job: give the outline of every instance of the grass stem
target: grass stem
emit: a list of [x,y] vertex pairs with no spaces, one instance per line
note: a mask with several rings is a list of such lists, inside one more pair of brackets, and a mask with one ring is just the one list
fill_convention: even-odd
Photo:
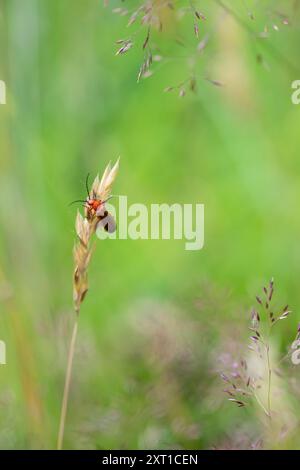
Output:
[[268,394],[267,398],[268,404],[268,413],[271,419],[271,378],[272,374],[271,367],[270,363],[269,344],[268,344],[266,349],[267,357],[268,376]]
[[62,449],[64,434],[65,423],[67,411],[69,394],[70,386],[72,371],[73,360],[74,356],[78,325],[78,315],[77,313],[72,333],[69,351],[65,381],[63,397],[61,412],[59,429],[57,447],[57,451]]

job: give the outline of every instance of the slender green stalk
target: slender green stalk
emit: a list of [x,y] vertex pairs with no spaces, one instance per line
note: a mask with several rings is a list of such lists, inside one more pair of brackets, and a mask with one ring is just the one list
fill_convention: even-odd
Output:
[[270,419],[271,417],[271,378],[272,374],[270,362],[269,345],[268,343],[266,348],[267,358],[268,376],[268,394],[267,398],[268,404],[268,412]]
[[69,349],[67,366],[66,373],[64,389],[62,405],[61,412],[59,430],[57,446],[57,451],[62,449],[64,434],[65,423],[67,411],[69,394],[70,386],[72,371],[73,360],[74,356],[78,325],[78,315],[77,313],[72,333],[70,345]]
[[265,407],[259,398],[254,390],[253,389],[253,393],[256,400],[259,405],[263,410],[265,414],[269,417],[270,417],[270,416],[267,409]]

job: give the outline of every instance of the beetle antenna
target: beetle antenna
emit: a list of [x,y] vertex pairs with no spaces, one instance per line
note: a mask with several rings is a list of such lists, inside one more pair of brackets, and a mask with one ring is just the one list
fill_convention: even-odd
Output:
[[88,172],[86,179],[86,188],[87,194],[90,200],[89,184],[88,186],[89,179],[89,175],[90,175]]
[[83,202],[83,203],[87,202],[84,200],[76,200],[72,202],[69,204],[69,206],[75,203]]
[[102,202],[105,203],[112,198],[117,197],[119,196],[117,195],[110,195],[107,199]]

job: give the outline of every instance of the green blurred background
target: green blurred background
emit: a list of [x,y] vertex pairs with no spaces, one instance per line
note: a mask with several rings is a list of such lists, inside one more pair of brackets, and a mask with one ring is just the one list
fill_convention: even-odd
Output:
[[[241,24],[214,1],[199,2],[207,20],[200,25],[200,39],[195,38],[192,17],[187,15],[178,25],[168,16],[166,30],[154,37],[160,54],[169,59],[153,65],[154,76],[135,83],[142,58],[143,29],[132,49],[122,56],[115,56],[117,39],[128,36],[127,18],[112,13],[112,8],[126,5],[115,0],[106,9],[99,0],[0,0],[0,78],[7,84],[7,105],[0,105],[0,338],[7,346],[7,365],[0,365],[0,448],[55,448],[67,353],[74,314],[72,308],[72,283],[75,206],[68,207],[70,201],[83,197],[86,173],[102,172],[108,161],[121,156],[120,170],[113,192],[127,195],[130,203],[205,203],[205,248],[199,252],[184,251],[184,241],[99,240],[90,267],[90,290],[82,307],[65,437],[65,448],[208,448],[219,445],[237,430],[243,428],[251,441],[259,432],[254,410],[238,410],[226,401],[218,375],[218,357],[231,346],[232,337],[247,335],[246,322],[254,297],[264,283],[274,275],[279,300],[292,306],[295,317],[282,326],[277,338],[278,348],[283,351],[296,330],[299,295],[300,256],[298,202],[300,198],[299,154],[300,148],[300,108],[291,103],[291,82],[300,78],[298,1],[228,2],[245,25]],[[164,94],[163,89],[188,79],[195,46],[207,34],[209,43],[196,62],[197,91],[179,99],[177,91]],[[267,24],[270,37],[257,39],[246,28],[261,32]],[[221,81],[225,86],[215,86],[203,77]],[[278,10],[291,19],[283,26]],[[174,40],[178,35],[188,43],[185,48]]]

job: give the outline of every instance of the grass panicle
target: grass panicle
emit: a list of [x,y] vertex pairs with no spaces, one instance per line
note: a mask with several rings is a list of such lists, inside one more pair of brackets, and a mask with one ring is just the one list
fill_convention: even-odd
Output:
[[[57,446],[58,450],[62,449],[70,386],[78,326],[78,319],[82,303],[88,291],[88,268],[93,253],[92,238],[96,231],[98,225],[101,221],[103,217],[100,215],[99,210],[95,211],[86,202],[85,206],[84,217],[78,210],[75,223],[75,228],[78,239],[74,247],[74,258],[75,266],[73,278],[73,297],[75,314],[76,314],[72,333],[68,356],[62,405]],[[119,158],[112,168],[110,162],[106,168],[101,179],[97,175],[89,192],[87,202],[91,199],[101,201],[100,207],[104,206],[105,202],[108,198],[119,168]]]

